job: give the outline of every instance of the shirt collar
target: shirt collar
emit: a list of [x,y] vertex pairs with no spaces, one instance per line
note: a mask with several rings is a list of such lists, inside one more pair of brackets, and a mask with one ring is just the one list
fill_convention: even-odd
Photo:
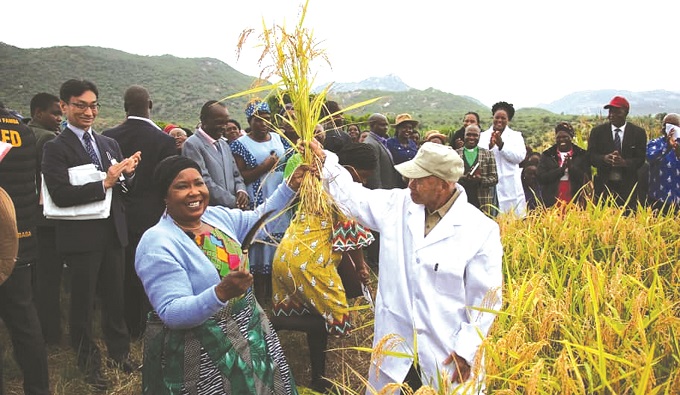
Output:
[[82,141],[85,133],[88,132],[92,135],[93,135],[93,131],[91,127],[87,130],[87,131],[74,126],[67,122],[67,127],[76,134],[77,137]]
[[127,119],[131,119],[143,121],[148,123],[153,126],[157,129],[162,131],[162,129],[152,121],[150,119],[142,117],[134,116],[128,116]]
[[206,140],[209,144],[214,145],[218,140],[213,139],[210,135],[201,128],[199,126],[198,132],[200,136]]
[[440,208],[430,212],[427,208],[426,211],[429,215],[433,215],[435,214],[439,215],[440,218],[443,218],[445,215],[450,209],[454,203],[455,201],[461,193],[461,191],[457,189],[456,189],[453,194],[447,202],[441,207]]
[[370,134],[373,136],[380,142],[384,145],[385,145],[388,139],[388,138],[380,136],[374,132],[371,131]]
[[627,122],[620,127],[617,127],[612,124],[610,124],[612,133],[614,135],[616,129],[619,129],[623,135],[624,132],[625,134],[625,128],[627,124]]

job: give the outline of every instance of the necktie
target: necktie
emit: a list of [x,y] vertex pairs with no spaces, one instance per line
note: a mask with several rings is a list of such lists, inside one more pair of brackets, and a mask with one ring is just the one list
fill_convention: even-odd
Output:
[[220,146],[220,142],[219,140],[214,143],[216,144],[214,144],[217,150],[220,154],[222,154],[222,150]]
[[100,161],[95,152],[94,147],[92,143],[92,137],[89,132],[85,132],[83,136],[83,140],[85,143],[85,148],[92,162],[97,168],[100,171],[102,171],[102,166]]
[[619,128],[615,129],[615,135],[614,142],[615,150],[621,153],[622,147],[621,139],[620,132],[621,134],[621,129],[617,129]]

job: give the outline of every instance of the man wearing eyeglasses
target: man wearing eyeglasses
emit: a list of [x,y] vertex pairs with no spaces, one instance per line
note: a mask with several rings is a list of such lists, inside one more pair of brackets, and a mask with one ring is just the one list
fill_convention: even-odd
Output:
[[[139,151],[125,159],[117,142],[110,138],[93,133],[92,126],[99,110],[97,87],[90,81],[72,79],[61,85],[60,92],[60,106],[67,119],[67,126],[60,135],[45,144],[42,167],[44,179],[50,195],[55,204],[60,207],[71,207],[104,200],[107,189],[112,189],[112,199],[109,217],[104,219],[70,220],[58,219],[56,227],[56,242],[58,250],[71,270],[71,297],[70,324],[71,344],[77,354],[78,367],[85,373],[86,381],[96,389],[105,390],[108,383],[101,373],[101,356],[93,335],[92,323],[95,294],[98,287],[102,302],[102,327],[109,355],[117,367],[126,372],[131,372],[136,369],[129,359],[129,336],[124,318],[123,302],[124,249],[128,242],[126,220],[121,196],[141,157]],[[92,182],[79,186],[70,185],[69,168],[93,163],[98,170],[105,173],[105,180]]]

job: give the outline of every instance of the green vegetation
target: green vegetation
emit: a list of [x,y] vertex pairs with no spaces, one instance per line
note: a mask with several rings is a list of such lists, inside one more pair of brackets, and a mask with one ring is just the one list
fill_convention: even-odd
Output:
[[[71,78],[83,78],[92,80],[98,86],[102,106],[96,125],[98,131],[114,125],[124,118],[123,94],[128,85],[139,84],[149,89],[153,102],[152,119],[167,123],[174,122],[189,127],[197,125],[201,105],[209,99],[219,99],[248,88],[256,80],[235,70],[221,61],[207,58],[185,59],[167,55],[161,56],[138,56],[116,50],[93,47],[55,47],[40,49],[21,49],[0,43],[0,69],[4,75],[0,82],[0,98],[7,107],[20,111],[24,116],[30,116],[29,103],[33,95],[43,91],[58,95],[60,84]],[[239,120],[247,99],[241,98],[226,103]]]
[[[96,125],[99,131],[118,124],[124,117],[122,96],[128,85],[139,84],[149,89],[154,103],[152,118],[160,124],[174,123],[191,128],[197,124],[200,108],[206,100],[220,99],[236,93],[246,91],[254,85],[256,78],[244,75],[218,59],[202,58],[185,59],[168,55],[158,56],[139,56],[116,50],[96,47],[55,47],[35,49],[21,49],[0,42],[0,69],[4,75],[0,82],[0,99],[8,107],[19,111],[28,117],[30,99],[36,93],[45,91],[58,95],[59,85],[70,78],[87,78],[96,83],[99,89],[102,107]],[[413,89],[405,92],[388,92],[373,90],[329,93],[328,98],[339,102],[342,108],[378,97],[378,101],[346,113],[348,123],[360,123],[363,130],[368,128],[364,121],[374,112],[385,113],[391,121],[400,113],[409,113],[420,122],[419,131],[435,129],[447,134],[461,128],[464,112],[475,111],[480,114],[483,129],[490,127],[492,115],[489,108],[471,98],[451,94],[430,88],[422,91]],[[552,131],[556,122],[565,121],[595,125],[606,120],[595,116],[589,117],[559,114],[536,108],[519,108],[511,124],[512,128],[522,132],[528,145],[537,150],[552,144]],[[225,102],[234,118],[246,127],[243,110],[249,97],[242,96]],[[645,116],[631,119],[643,127],[653,123],[659,117]]]

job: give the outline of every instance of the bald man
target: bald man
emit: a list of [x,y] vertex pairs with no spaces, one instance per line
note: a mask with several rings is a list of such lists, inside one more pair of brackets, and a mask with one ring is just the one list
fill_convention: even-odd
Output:
[[376,152],[378,159],[378,165],[372,176],[367,181],[366,186],[370,189],[391,189],[399,187],[401,176],[395,171],[392,155],[386,147],[386,142],[388,138],[387,132],[389,128],[389,124],[387,119],[383,114],[375,113],[368,118],[370,133],[363,142],[372,146]]
[[149,117],[153,104],[148,91],[143,86],[133,85],[126,90],[124,96],[124,107],[127,117],[121,125],[103,132],[105,136],[110,137],[117,141],[125,158],[138,151],[142,152],[142,160],[136,170],[134,181],[135,185],[124,197],[129,238],[129,243],[125,252],[125,277],[124,284],[125,306],[125,317],[130,335],[134,338],[140,336],[145,326],[146,314],[150,308],[145,294],[134,268],[134,254],[141,235],[149,228],[157,223],[164,210],[164,202],[153,187],[153,172],[157,164],[166,157],[177,154],[174,139],[162,131]]
[[653,207],[667,212],[672,208],[677,209],[680,202],[680,141],[680,115],[676,113],[669,113],[663,118],[661,132],[661,136],[650,141],[647,145],[647,149],[646,154],[649,165],[649,189],[648,194]]

